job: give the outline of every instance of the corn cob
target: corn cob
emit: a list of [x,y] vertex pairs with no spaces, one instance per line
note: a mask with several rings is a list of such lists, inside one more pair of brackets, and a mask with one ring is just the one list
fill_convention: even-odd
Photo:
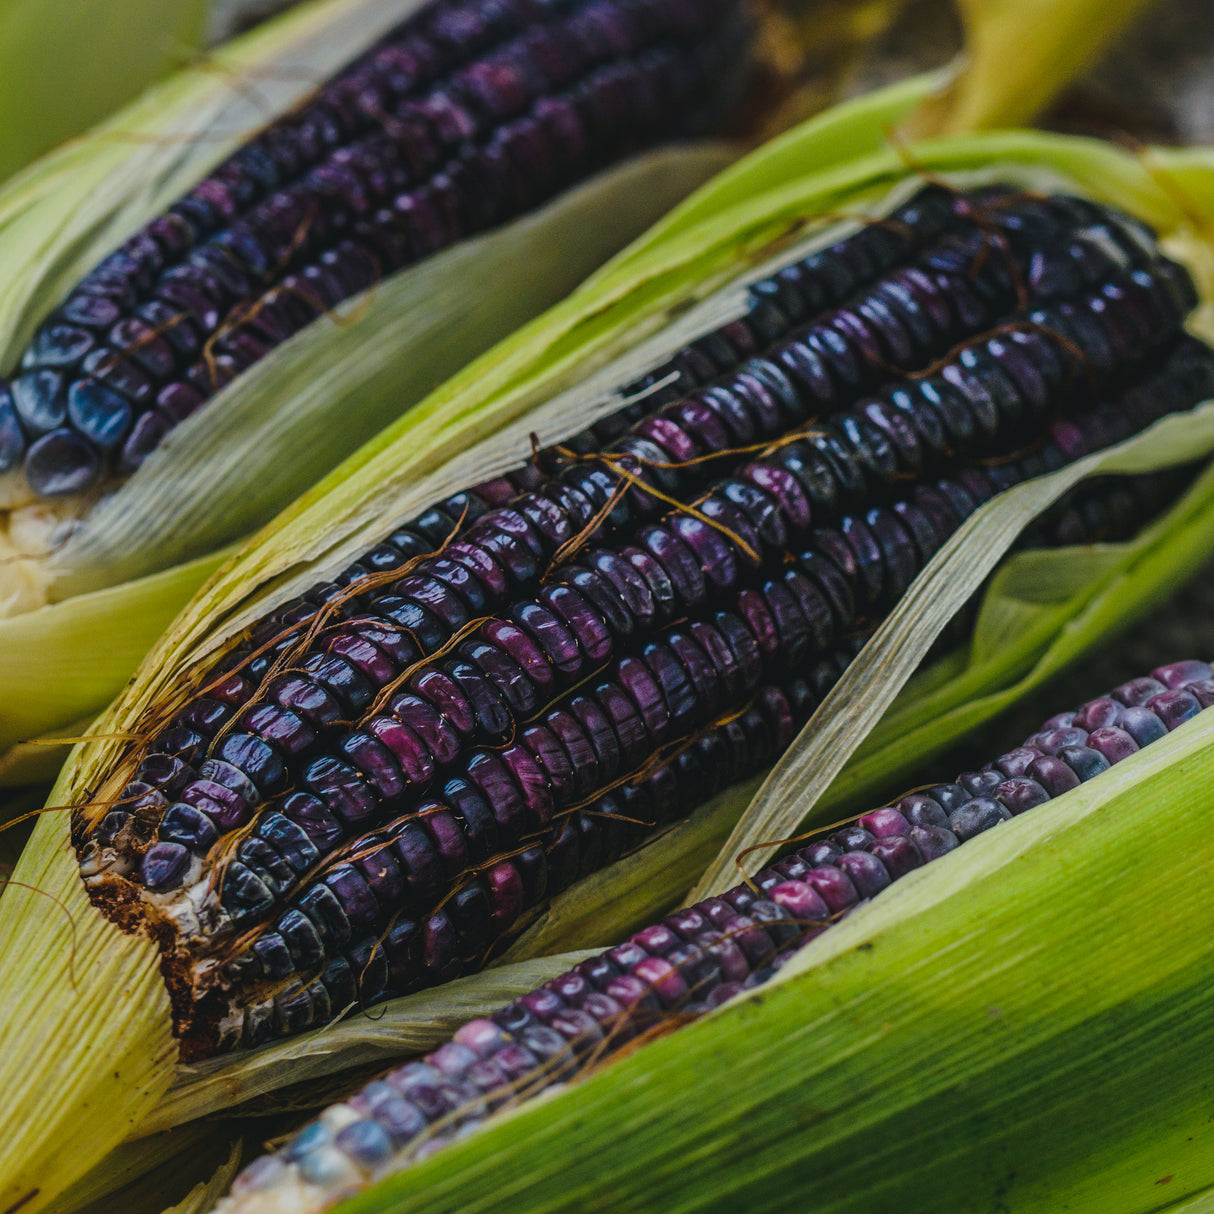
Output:
[[297,1133],[280,1151],[256,1159],[242,1172],[217,1210],[225,1214],[315,1214],[466,1133],[496,1110],[573,1078],[631,1042],[704,1013],[770,978],[798,949],[909,872],[946,855],[976,836],[1091,779],[1214,704],[1214,673],[1207,662],[1176,661],[1049,720],[1022,744],[977,770],[906,795],[789,854],[720,896],[683,908],[487,1018],[470,1022],[439,1050],[376,1079]]
[[748,40],[740,4],[652,0],[544,3],[447,3],[436,0],[343,71],[293,114],[271,125],[84,277],[30,341],[16,377],[0,393],[0,470],[19,470],[30,493],[40,496],[78,496],[106,475],[126,475],[138,467],[169,430],[266,353],[328,310],[385,275],[535,206],[601,165],[657,140],[710,128],[734,99]]
[[[115,806],[103,797],[76,816],[76,842],[92,897],[126,922],[143,915],[160,924],[182,1051],[191,1057],[319,1024],[348,1006],[442,981],[482,961],[529,907],[616,851],[595,838],[604,794],[643,782],[687,739],[747,710],[773,671],[799,668],[887,611],[957,525],[998,490],[1102,448],[1210,395],[1214,354],[1178,331],[1194,299],[1192,285],[1133,224],[1074,198],[1029,199],[1002,191],[920,199],[911,214],[972,216],[974,230],[927,240],[914,272],[949,274],[951,321],[888,289],[880,264],[835,290],[846,302],[758,341],[753,330],[789,277],[758,284],[743,362],[691,394],[647,408],[632,404],[601,433],[583,437],[503,483],[521,495],[491,506],[503,487],[480,491],[479,516],[442,554],[371,573],[372,559],[269,622],[231,662],[200,676],[207,687],[115,775]],[[767,449],[746,465],[723,421],[716,430],[686,405],[716,399],[740,408]],[[839,276],[889,224],[792,271],[812,280]],[[781,691],[762,711],[771,736],[787,744],[792,717]],[[734,473],[703,487],[705,456],[733,465]],[[579,448],[615,477],[605,486],[589,478]],[[436,544],[457,518],[412,528]],[[560,559],[571,543],[590,546],[572,566]],[[651,830],[666,818],[652,813],[631,825]],[[683,430],[655,426],[682,410]]]

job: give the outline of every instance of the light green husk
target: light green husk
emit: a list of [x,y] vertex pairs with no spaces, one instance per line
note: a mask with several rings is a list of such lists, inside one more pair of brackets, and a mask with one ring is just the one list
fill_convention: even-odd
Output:
[[0,6],[0,181],[8,177],[42,153],[93,125],[136,95],[146,85],[198,53],[205,31],[210,4],[205,0],[6,0]]
[[[174,693],[179,672],[209,654],[268,605],[345,562],[383,532],[388,521],[515,462],[529,450],[531,430],[548,440],[577,428],[608,405],[578,392],[545,406],[565,388],[657,331],[665,319],[788,244],[811,221],[871,205],[915,174],[883,141],[885,133],[938,83],[920,79],[845,107],[778,140],[718,179],[565,301],[450,381],[297,503],[220,570],[178,620],[100,724],[98,741],[77,747],[52,796],[55,804],[73,803],[98,783],[121,743],[100,737],[130,729],[153,698]],[[15,887],[0,902],[0,1035],[0,1089],[21,1094],[0,1117],[0,1208],[54,1176],[66,1184],[150,1116],[173,1080],[172,1048],[164,1049],[141,1086],[112,1075],[108,1058],[132,1040],[146,1058],[168,1042],[164,1000],[143,1002],[157,986],[157,952],[149,942],[116,933],[84,901],[66,843],[65,814],[43,817],[16,877],[72,897],[78,947],[102,949],[142,987],[138,998],[125,997],[78,966],[71,1025],[21,1017],[19,1008],[66,1006],[67,933],[55,930],[44,900]],[[1160,153],[1152,164],[1099,144],[1053,136],[1014,133],[925,143],[914,148],[915,163],[940,174],[979,174],[1064,183],[1130,209],[1176,238],[1195,230],[1186,207],[1214,216],[1214,170],[1200,154]],[[1010,543],[1012,528],[981,531],[1002,507],[996,501],[935,570],[946,585],[962,576],[975,549]],[[1119,617],[1119,600],[1109,595],[1102,615],[1069,632],[1074,650],[1096,643]],[[1166,425],[1126,445],[1136,458],[1166,463]],[[639,1087],[665,1103],[662,1116],[689,1127],[676,1111],[687,1087],[645,1084]],[[743,1086],[742,1037],[704,1073],[726,1072],[731,1084]],[[768,1019],[751,1006],[712,1021],[754,1031]],[[1158,587],[1179,574],[1173,561],[1190,557],[1193,548],[1161,556],[1153,576]],[[58,1173],[45,1165],[48,1144],[72,1140],[73,1158]],[[966,694],[997,691],[1016,674],[992,667]],[[755,1080],[773,1108],[785,1089],[759,1069]],[[527,1143],[513,1135],[521,1117],[478,1141]],[[856,722],[840,743],[848,752],[860,742],[870,723]],[[894,985],[905,979],[895,957],[876,977]],[[964,916],[948,914],[963,947],[984,948],[964,933]],[[1211,446],[1209,428],[1193,434],[1189,455]],[[577,1136],[596,1120],[573,1117],[561,1132]],[[872,646],[857,668],[887,679],[884,667],[872,667]],[[1013,838],[1033,838],[1036,827],[1025,818]],[[951,1021],[934,1017],[933,1028],[950,1041]],[[674,1137],[651,1126],[656,1152]],[[1202,248],[1191,240],[1188,259],[1201,270]],[[39,1046],[60,1066],[51,1082]],[[500,1177],[480,1190],[482,1203],[506,1181]],[[771,1040],[787,1036],[787,1022],[776,1017]],[[647,1067],[648,1049],[630,1063],[630,1074]],[[27,1203],[30,1214],[51,1196],[45,1189]],[[96,1113],[125,1103],[127,1118]],[[656,1068],[678,1045],[660,1044]],[[627,1118],[609,1134],[632,1134]],[[767,1001],[795,1010],[785,994]],[[723,1145],[717,1162],[738,1162]],[[495,432],[492,442],[471,446],[477,437]],[[620,1184],[642,1182],[639,1168]],[[784,1176],[776,1195],[794,1191]],[[930,873],[915,890],[934,889]],[[685,877],[668,894],[679,898]]]

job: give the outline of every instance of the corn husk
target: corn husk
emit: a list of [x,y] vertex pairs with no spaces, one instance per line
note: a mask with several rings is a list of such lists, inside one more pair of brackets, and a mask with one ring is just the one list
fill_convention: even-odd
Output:
[[940,96],[914,116],[909,128],[911,134],[945,134],[1029,123],[1048,106],[1060,90],[1099,58],[1136,15],[1150,7],[1144,0],[1072,0],[1061,4],[1054,0],[955,0],[965,31],[964,57],[966,68]]
[[0,181],[6,178],[49,149],[100,121],[161,76],[198,53],[207,26],[209,0],[176,0],[171,5],[152,0],[6,0],[0,8]]
[[[308,494],[218,572],[177,621],[99,726],[97,741],[78,747],[52,795],[57,804],[72,803],[94,787],[122,745],[110,737],[132,727],[152,698],[178,692],[181,674],[272,603],[343,563],[383,531],[386,519],[400,517],[451,490],[515,463],[530,449],[529,434],[554,439],[610,408],[606,363],[635,361],[671,339],[660,331],[672,315],[685,327],[703,298],[801,239],[806,226],[874,205],[915,175],[883,135],[939,83],[931,78],[908,83],[836,111],[778,140],[718,179],[560,305],[459,374]],[[0,1200],[27,1200],[30,1212],[51,1199],[47,1174],[69,1182],[150,1117],[174,1079],[164,998],[155,999],[157,954],[151,942],[118,933],[86,904],[67,845],[65,814],[44,815],[16,876],[72,900],[76,949],[94,949],[141,987],[133,998],[79,966],[70,1002],[68,936],[54,927],[39,896],[13,887],[0,902],[0,968],[7,976],[0,1019],[0,1084],[17,1096],[0,1132]],[[1100,144],[1052,136],[1012,133],[923,143],[914,149],[915,164],[945,176],[991,176],[1070,186],[1116,203],[1157,225],[1210,281],[1192,216],[1214,214],[1214,171],[1201,154],[1160,154],[1152,164]],[[974,551],[1006,550],[1016,532],[992,502],[931,573],[942,586],[965,585]],[[1135,603],[1109,593],[1103,612],[1076,629],[1059,617],[1040,647],[1064,631],[1074,652],[1096,643]],[[1140,466],[1159,466],[1177,459],[1175,436],[1165,424],[1125,445],[1116,457]],[[1194,552],[1164,548],[1134,571],[1162,589]],[[137,1083],[110,1064],[115,1051],[142,1037],[144,1058],[165,1047]],[[1208,411],[1194,417],[1184,455],[1193,459],[1214,446]],[[853,668],[899,688],[911,671],[890,672],[870,647]],[[855,713],[838,742],[850,754],[873,722]],[[1014,681],[1014,673],[992,668],[984,689],[992,695]],[[31,1005],[51,1009],[32,1021],[14,1010]],[[72,1161],[56,1158],[56,1144],[71,1137]],[[672,901],[687,887],[685,871],[667,889]],[[895,984],[903,970],[891,961],[882,976]],[[662,1088],[667,1103],[683,1099],[681,1087]],[[1026,522],[1040,501],[1021,505],[1017,519]],[[1103,586],[1097,576],[1085,602],[1095,602]],[[1016,825],[1018,838],[1035,829],[1028,819]],[[522,1118],[492,1132],[510,1136]],[[83,1114],[84,1107],[110,1109],[114,1115]],[[933,889],[930,872],[914,889]],[[813,731],[792,753],[814,744]],[[735,1015],[758,1020],[754,1007]],[[648,1049],[629,1065],[644,1067]],[[740,1059],[741,1038],[728,1057]]]

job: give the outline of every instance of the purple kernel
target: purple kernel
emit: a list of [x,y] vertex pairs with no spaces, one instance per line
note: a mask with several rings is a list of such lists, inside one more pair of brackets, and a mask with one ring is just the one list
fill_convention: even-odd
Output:
[[141,880],[147,888],[158,891],[174,888],[180,885],[190,862],[191,852],[182,843],[160,842],[152,845],[144,855],[140,868]]
[[775,886],[769,893],[771,899],[786,910],[794,919],[805,922],[817,922],[830,917],[830,909],[812,885],[802,881],[786,881]]
[[1074,727],[1056,727],[1039,732],[1030,740],[1030,744],[1036,746],[1046,755],[1057,755],[1064,747],[1085,745],[1087,741],[1087,731]]
[[1201,680],[1209,680],[1214,673],[1209,664],[1195,660],[1185,660],[1157,668],[1151,672],[1152,676],[1170,690],[1184,689],[1188,684]]
[[1201,705],[1194,695],[1184,690],[1169,690],[1152,697],[1144,706],[1156,715],[1169,732],[1198,714],[1201,710]]
[[1069,746],[1062,749],[1057,756],[1075,771],[1081,782],[1085,782],[1107,770],[1109,766],[1108,760],[1098,751],[1085,746]]
[[924,859],[910,838],[898,836],[878,838],[869,851],[882,863],[892,879],[896,880],[924,863]]
[[920,826],[916,825],[911,828],[909,839],[918,849],[925,863],[941,857],[956,848],[960,842],[955,834],[946,827],[934,825]]
[[1127,757],[1139,749],[1139,745],[1125,729],[1114,726],[1104,726],[1091,730],[1087,744],[1102,755],[1110,764],[1114,764]]
[[363,1120],[348,1125],[339,1132],[335,1140],[335,1146],[354,1162],[362,1167],[369,1168],[388,1160],[394,1152],[394,1144],[388,1131],[375,1120]]
[[677,1007],[688,996],[688,987],[678,970],[666,958],[654,957],[641,962],[633,968],[633,974],[647,985],[665,1007]]
[[1026,771],[1026,776],[1040,784],[1051,797],[1056,797],[1079,785],[1079,779],[1073,770],[1062,760],[1056,757],[1047,755],[1033,762]]
[[1121,685],[1110,693],[1111,697],[1128,706],[1136,707],[1143,705],[1154,696],[1168,689],[1156,679],[1144,675]]
[[1123,706],[1111,698],[1104,697],[1089,702],[1081,707],[1075,716],[1074,723],[1076,727],[1091,731],[1115,725],[1123,710]]
[[869,831],[877,839],[893,836],[905,836],[909,833],[910,823],[904,815],[896,808],[888,807],[877,810],[858,819],[858,825]]
[[1011,779],[1023,776],[1029,765],[1043,754],[1037,747],[1025,745],[1009,752],[995,761],[994,768],[1003,773],[1005,778]]
[[989,797],[993,790],[1002,781],[1002,775],[999,771],[989,770],[980,772],[967,772],[959,775],[957,782],[974,797]]
[[849,873],[838,862],[844,857],[840,856],[834,863],[813,868],[804,877],[805,882],[813,887],[823,899],[832,913],[838,914],[854,905],[861,896]]
[[1040,783],[1026,776],[1012,778],[999,785],[994,791],[993,797],[1007,807],[1011,814],[1016,815],[1044,803],[1050,799],[1050,795]]
[[891,882],[890,874],[879,858],[866,852],[850,851],[840,857],[837,864],[850,878],[861,898],[871,898],[889,886]]
[[1149,709],[1140,705],[1133,705],[1124,710],[1117,725],[1132,737],[1139,747],[1146,746],[1166,736],[1167,728],[1157,715]]
[[961,842],[965,842],[1003,821],[1011,818],[1012,814],[1003,804],[992,798],[976,798],[950,816],[950,828]]
[[897,804],[898,809],[913,827],[947,827],[947,816],[939,804],[933,799],[921,793],[913,793],[901,799]]

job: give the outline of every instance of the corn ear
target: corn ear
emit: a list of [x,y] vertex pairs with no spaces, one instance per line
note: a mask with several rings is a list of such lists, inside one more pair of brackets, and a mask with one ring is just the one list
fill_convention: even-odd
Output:
[[534,1103],[339,1207],[343,1213],[450,1210],[572,1211],[598,1200],[614,1210],[747,1208],[758,1212],[811,1208],[833,1214],[988,1209],[1146,1214],[1211,1185],[1214,1169],[1207,1091],[1211,999],[1207,890],[1198,874],[1211,857],[1205,795],[1214,772],[1214,722],[1199,718],[1095,780],[971,843],[948,863],[913,874],[868,907],[808,945],[770,985],[542,1100]]
[[274,1044],[219,1064],[205,1063],[180,1068],[175,1082],[157,1108],[135,1130],[139,1137],[190,1124],[219,1110],[233,1108],[256,1096],[367,1064],[433,1048],[452,1034],[462,1024],[532,989],[592,953],[583,951],[541,956],[522,962],[498,966],[485,972],[382,1005],[373,1018],[355,1018],[333,1026],[332,1030]]
[[[530,450],[530,433],[554,439],[612,406],[596,394],[594,374],[614,357],[632,357],[671,318],[788,245],[804,230],[877,202],[916,173],[884,143],[884,130],[926,96],[937,82],[925,78],[850,105],[783,137],[711,185],[557,307],[482,358],[409,413],[292,507],[215,575],[175,624],[98,727],[97,740],[77,748],[52,796],[56,804],[73,803],[96,786],[119,745],[104,735],[121,733],[195,661],[207,656],[266,607],[343,564],[382,532],[385,519],[395,518],[515,463]],[[0,969],[11,977],[2,994],[4,1081],[17,1098],[0,1133],[0,1180],[4,1201],[26,1200],[30,1213],[51,1199],[45,1165],[63,1139],[72,1139],[73,1159],[53,1175],[64,1185],[151,1114],[174,1077],[166,1000],[156,990],[156,949],[149,941],[119,934],[84,899],[68,845],[65,814],[44,815],[17,872],[18,879],[60,895],[72,894],[77,954],[97,949],[143,984],[134,998],[78,967],[70,1015],[85,1031],[74,1036],[66,1020],[28,1022],[16,1009],[32,1004],[65,1007],[69,964],[67,935],[56,930],[36,896],[15,887],[0,902]],[[1172,235],[1192,228],[1186,211],[1136,158],[1088,141],[1018,133],[923,143],[914,161],[941,175],[1009,177],[1030,182],[1061,182],[1132,211]],[[143,1049],[149,1068],[143,1083],[112,1071],[111,1055],[138,1038],[163,1046]],[[1149,461],[1160,429],[1127,445]],[[83,1115],[84,1102],[93,1108],[129,1108],[131,1117]],[[1190,456],[1214,444],[1204,431],[1190,445]],[[47,1091],[56,1094],[53,1109],[42,1101]],[[1007,546],[1006,528],[995,539]]]

